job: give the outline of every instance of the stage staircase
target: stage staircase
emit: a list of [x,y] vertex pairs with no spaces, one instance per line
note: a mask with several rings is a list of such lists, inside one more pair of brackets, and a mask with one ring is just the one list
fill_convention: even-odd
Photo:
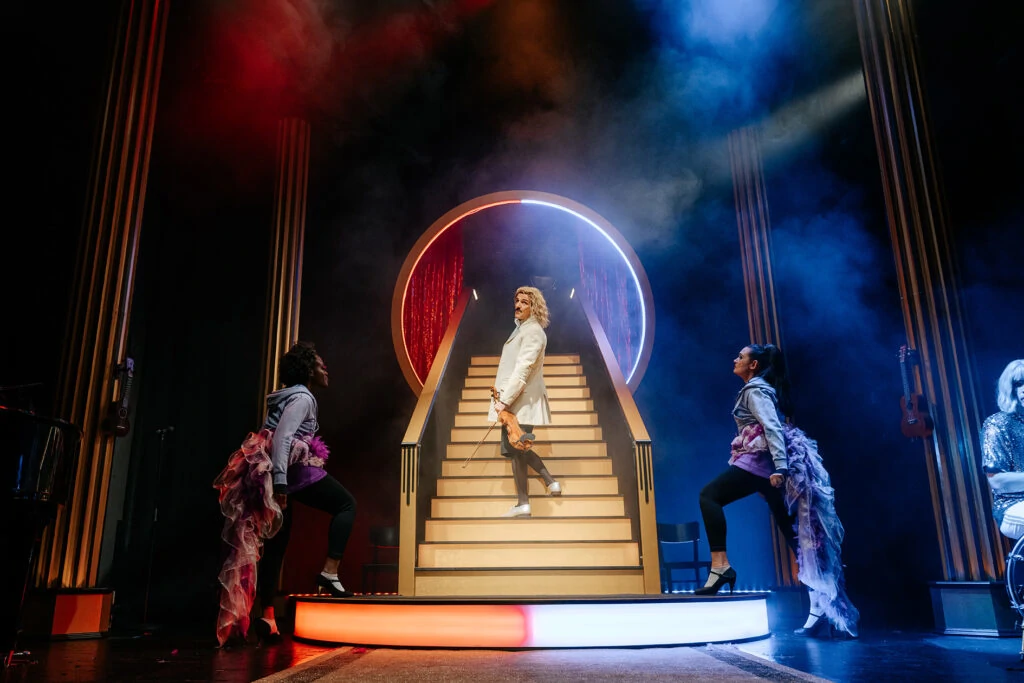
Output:
[[498,356],[472,356],[429,512],[414,571],[416,596],[548,596],[644,594],[640,548],[611,459],[579,355],[550,355],[545,358],[544,375],[552,412],[552,425],[536,426],[534,449],[563,488],[561,497],[547,496],[542,479],[530,470],[529,488],[532,518],[505,518],[501,517],[516,501],[510,461],[500,455],[500,426],[492,429],[470,462],[466,462],[488,430],[489,389],[495,378]]

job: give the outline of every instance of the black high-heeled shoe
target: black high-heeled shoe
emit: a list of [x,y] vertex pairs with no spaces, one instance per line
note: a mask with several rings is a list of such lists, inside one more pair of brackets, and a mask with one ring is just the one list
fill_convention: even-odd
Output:
[[811,615],[818,618],[810,627],[801,627],[793,631],[794,635],[813,638],[830,639],[833,637],[833,628],[830,622],[824,616],[811,613]]
[[325,590],[331,597],[340,598],[345,598],[352,597],[354,594],[343,587],[339,580],[335,579],[329,579],[322,574],[318,574],[316,579],[317,587],[317,593],[320,594]]
[[234,631],[220,648],[227,650],[244,647],[247,645],[246,637],[242,634]]
[[266,644],[276,643],[282,641],[282,634],[278,631],[273,631],[269,622],[263,618],[258,618],[252,624],[252,629],[255,633],[259,641]]
[[694,591],[694,594],[703,596],[710,595],[716,595],[724,584],[729,584],[730,595],[732,594],[737,576],[736,572],[731,566],[721,573],[710,569],[710,573],[718,577],[712,585],[700,588]]

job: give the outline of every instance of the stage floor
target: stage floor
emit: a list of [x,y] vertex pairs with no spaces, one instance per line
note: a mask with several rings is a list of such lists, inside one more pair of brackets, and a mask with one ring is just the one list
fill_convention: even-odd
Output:
[[897,681],[996,683],[1023,680],[1024,668],[1019,659],[1020,638],[977,638],[904,631],[865,629],[857,641],[819,641],[793,636],[790,631],[797,623],[778,629],[771,637],[743,644],[679,647],[525,651],[406,649],[319,646],[286,638],[278,644],[262,646],[255,644],[224,650],[216,648],[212,622],[181,628],[163,628],[145,636],[117,633],[100,640],[30,642],[22,645],[32,652],[4,674],[5,683],[72,681],[78,683],[215,681],[223,683],[244,683],[270,677],[266,683],[316,681],[328,683],[328,675],[340,675],[344,680],[486,681],[654,681],[709,680],[702,674],[723,673],[714,680],[747,681],[808,681],[808,675],[842,683]]
[[731,595],[697,596],[690,594],[605,596],[457,598],[381,596],[338,599],[308,595],[293,595],[295,638],[308,641],[369,646],[512,649],[664,646],[746,641],[769,636],[767,592],[736,593]]

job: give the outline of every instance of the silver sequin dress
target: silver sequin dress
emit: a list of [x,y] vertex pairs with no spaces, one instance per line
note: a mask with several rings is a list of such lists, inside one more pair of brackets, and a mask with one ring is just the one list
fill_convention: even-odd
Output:
[[[981,436],[983,457],[982,462],[985,473],[992,474],[1006,472],[1024,472],[1024,413],[1018,410],[1013,413],[1000,412],[990,416],[984,422]],[[1024,501],[1024,492],[1002,493],[992,491],[993,505],[993,515],[998,524],[1002,524],[1004,514],[1007,509],[1016,503]]]

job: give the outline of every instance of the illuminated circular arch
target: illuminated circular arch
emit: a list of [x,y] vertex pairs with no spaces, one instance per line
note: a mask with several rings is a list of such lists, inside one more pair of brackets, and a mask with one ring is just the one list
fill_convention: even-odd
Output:
[[395,351],[404,376],[415,394],[419,395],[423,385],[415,370],[406,345],[404,329],[404,307],[409,284],[417,265],[433,243],[450,228],[466,217],[494,207],[513,204],[539,205],[569,213],[585,223],[608,241],[622,258],[636,287],[641,310],[641,336],[636,355],[626,376],[628,386],[634,391],[644,376],[653,346],[654,328],[654,313],[653,296],[644,268],[630,245],[612,224],[592,209],[560,195],[530,190],[512,190],[487,194],[470,200],[450,210],[434,222],[415,243],[401,268],[392,300],[392,335]]

